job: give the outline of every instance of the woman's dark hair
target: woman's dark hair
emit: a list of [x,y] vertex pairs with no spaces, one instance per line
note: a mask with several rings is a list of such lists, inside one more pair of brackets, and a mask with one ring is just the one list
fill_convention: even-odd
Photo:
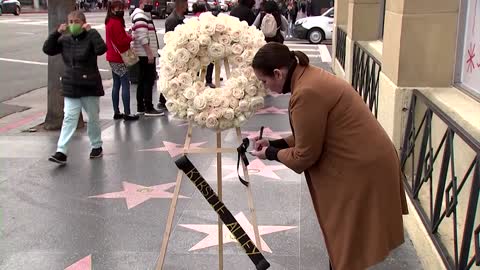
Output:
[[[105,24],[107,24],[111,17],[115,16],[114,12],[113,11],[114,9],[119,7],[123,10],[124,9],[124,5],[123,1],[119,0],[114,0],[108,4],[107,13],[105,20]],[[123,17],[121,19],[120,17],[123,26],[125,27],[125,21]]]
[[264,75],[269,76],[273,76],[275,69],[289,68],[296,62],[301,66],[309,66],[309,59],[307,55],[300,51],[290,51],[288,47],[282,44],[274,42],[270,42],[265,45],[261,48],[257,52],[253,59],[252,66],[255,70],[261,71]]

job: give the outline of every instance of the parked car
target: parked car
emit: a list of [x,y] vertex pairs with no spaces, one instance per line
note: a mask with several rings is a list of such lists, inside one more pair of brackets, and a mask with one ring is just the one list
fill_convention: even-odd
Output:
[[[154,0],[153,3],[152,17],[154,16],[158,17],[162,19],[166,18],[169,13],[166,11],[168,10],[167,5],[167,0]],[[131,14],[135,8],[139,7],[139,0],[128,0],[129,15],[130,14]]]
[[13,14],[17,16],[19,16],[21,12],[21,3],[17,0],[0,0],[0,15],[5,14]]
[[320,16],[315,16],[304,18],[297,20],[295,24],[293,33],[294,37],[301,39],[305,39],[314,44],[318,44],[325,40],[331,40],[332,38],[334,18],[334,8],[330,8],[330,9]]

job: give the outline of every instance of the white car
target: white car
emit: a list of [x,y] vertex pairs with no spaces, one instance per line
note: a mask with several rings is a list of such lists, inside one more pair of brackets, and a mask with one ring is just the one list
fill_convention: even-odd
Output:
[[303,18],[296,21],[295,24],[293,34],[296,38],[305,39],[314,44],[318,44],[325,40],[331,40],[332,38],[334,18],[334,8],[332,7],[320,16],[315,16]]

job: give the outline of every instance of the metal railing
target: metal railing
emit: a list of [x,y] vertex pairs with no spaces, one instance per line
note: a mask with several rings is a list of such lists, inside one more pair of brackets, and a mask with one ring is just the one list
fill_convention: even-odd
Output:
[[347,36],[346,32],[341,29],[341,28],[337,26],[336,29],[336,50],[335,54],[336,58],[339,62],[344,71],[345,69],[345,63],[346,43],[346,36]]
[[[430,236],[448,269],[455,269],[459,270],[470,269],[480,265],[480,216],[476,216],[479,203],[480,179],[480,142],[468,133],[463,128],[417,90],[413,90],[401,155],[402,169],[405,175],[406,189]],[[445,132],[439,132],[438,126],[444,127]]]
[[358,92],[374,115],[377,117],[378,111],[379,80],[379,77],[381,69],[381,63],[377,59],[361,46],[358,42],[354,42],[352,71],[352,87]]

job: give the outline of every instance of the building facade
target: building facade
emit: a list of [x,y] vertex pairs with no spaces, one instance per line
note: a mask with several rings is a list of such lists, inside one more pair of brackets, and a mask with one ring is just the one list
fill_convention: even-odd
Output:
[[410,203],[411,214],[405,220],[407,231],[411,237],[425,269],[480,269],[480,216],[478,212],[480,183],[480,0],[335,0],[335,24],[332,67],[336,75],[350,82],[361,96],[390,136],[399,153],[405,175],[405,182]]

